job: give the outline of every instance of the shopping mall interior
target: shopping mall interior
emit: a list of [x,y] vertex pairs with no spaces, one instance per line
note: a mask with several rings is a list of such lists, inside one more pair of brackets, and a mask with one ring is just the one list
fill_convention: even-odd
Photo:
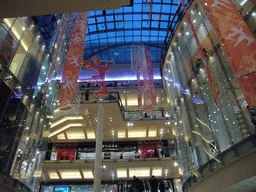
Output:
[[0,52],[0,192],[143,192],[256,192],[256,186],[256,4],[254,0],[102,0],[26,1],[10,0],[1,3]]

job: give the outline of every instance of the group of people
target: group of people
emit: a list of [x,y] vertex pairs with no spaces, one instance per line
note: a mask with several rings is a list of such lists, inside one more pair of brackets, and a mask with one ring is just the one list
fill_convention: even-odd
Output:
[[[163,180],[158,181],[156,177],[153,175],[149,181],[151,189],[151,192],[158,192],[158,188],[160,191],[161,192],[165,192],[166,188]],[[144,186],[143,181],[139,179],[135,176],[133,176],[133,180],[132,185],[131,192],[144,192]]]

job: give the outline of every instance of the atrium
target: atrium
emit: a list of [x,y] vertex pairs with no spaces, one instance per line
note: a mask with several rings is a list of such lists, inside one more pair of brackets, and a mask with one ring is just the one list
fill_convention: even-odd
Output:
[[252,0],[141,0],[79,0],[25,1],[11,0],[1,4],[0,55],[0,192],[7,192],[141,192],[154,192],[152,177],[156,177],[158,191],[179,192],[256,192],[256,38],[256,2]]

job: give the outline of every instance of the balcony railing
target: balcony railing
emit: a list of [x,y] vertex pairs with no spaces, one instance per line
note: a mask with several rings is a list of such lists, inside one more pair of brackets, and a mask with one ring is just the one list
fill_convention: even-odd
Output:
[[[137,85],[137,81],[136,80],[132,80],[128,82],[128,81],[110,81],[105,82],[108,90],[123,89],[136,89]],[[81,91],[86,90],[99,90],[99,85],[91,83],[90,84],[86,83],[79,83],[79,87]],[[162,80],[154,80],[154,84],[155,88],[162,88]]]
[[170,119],[169,109],[159,109],[155,110],[150,114],[146,114],[144,110],[135,110],[131,111],[129,110],[125,110],[121,100],[120,96],[118,92],[109,92],[109,95],[104,97],[103,99],[99,100],[99,98],[95,96],[92,92],[86,91],[80,91],[80,99],[79,99],[81,104],[88,103],[98,103],[96,102],[105,103],[118,103],[120,110],[125,121],[131,121],[150,120],[166,120]]
[[[177,160],[178,156],[175,154],[171,153],[171,148],[172,150],[175,148],[167,147],[163,147],[158,149],[158,155],[156,156],[153,151],[155,150],[151,149],[143,149],[148,151],[147,153],[143,155],[138,152],[134,152],[137,150],[133,148],[119,148],[103,149],[102,152],[102,160],[115,160],[113,161],[120,160],[137,160],[141,159],[146,160],[150,160],[166,158],[170,158],[173,160]],[[95,150],[93,147],[92,149],[80,150],[47,150],[46,155],[46,159],[44,160],[52,161],[56,161],[56,162],[68,160],[72,162],[75,160],[84,160],[86,161],[91,160],[95,160]]]
[[127,121],[132,121],[149,120],[166,120],[170,119],[169,109],[161,109],[159,110],[155,110],[150,114],[145,113],[145,111],[143,110],[125,111],[124,112],[124,120]]
[[213,159],[208,162],[199,168],[198,172],[200,173],[199,177],[195,177],[194,175],[191,175],[188,179],[187,178],[183,184],[183,192],[188,191],[188,189],[199,181],[200,181],[209,174],[222,167],[226,164],[236,159],[252,150],[256,147],[256,134],[255,134],[234,145],[228,149],[217,156],[216,157],[216,158],[221,160],[221,163],[219,163]]

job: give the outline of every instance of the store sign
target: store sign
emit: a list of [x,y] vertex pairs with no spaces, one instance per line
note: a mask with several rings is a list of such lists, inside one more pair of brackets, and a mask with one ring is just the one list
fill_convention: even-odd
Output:
[[69,186],[56,186],[55,188],[55,192],[69,192]]
[[215,31],[223,47],[226,56],[227,56],[230,65],[248,104],[251,107],[256,107],[256,85],[255,81],[256,77],[256,40],[252,33],[234,5],[231,0],[200,0],[201,3],[207,15],[209,20]]

